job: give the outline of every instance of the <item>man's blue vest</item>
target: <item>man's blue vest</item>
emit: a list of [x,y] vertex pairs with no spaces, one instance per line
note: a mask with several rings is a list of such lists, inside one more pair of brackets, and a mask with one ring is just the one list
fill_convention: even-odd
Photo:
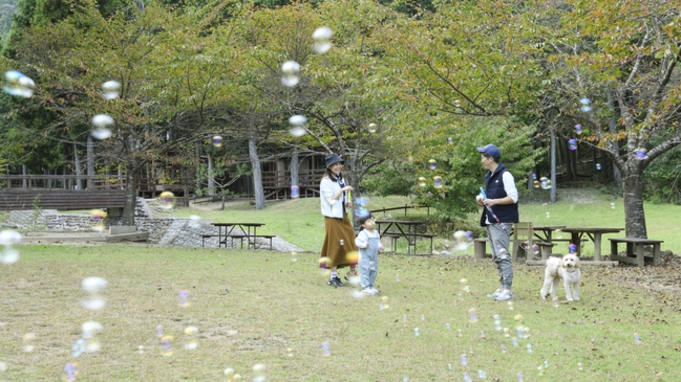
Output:
[[[503,173],[508,171],[503,164],[500,163],[493,174],[489,170],[485,176],[485,188],[487,199],[500,199],[508,196],[505,190],[503,180]],[[505,205],[496,204],[492,208],[493,212],[498,218],[501,223],[515,223],[519,221],[517,202],[513,204]],[[486,226],[486,219],[492,224],[498,223],[486,208],[484,207],[480,223],[482,227]]]

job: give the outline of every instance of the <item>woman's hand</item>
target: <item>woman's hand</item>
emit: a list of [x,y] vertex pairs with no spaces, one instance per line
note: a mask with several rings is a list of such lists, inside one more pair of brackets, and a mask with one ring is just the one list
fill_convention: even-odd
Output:
[[352,208],[352,202],[350,201],[346,201],[345,205],[347,209],[348,208]]
[[354,190],[352,186],[349,185],[344,187],[340,190],[343,191],[352,191]]

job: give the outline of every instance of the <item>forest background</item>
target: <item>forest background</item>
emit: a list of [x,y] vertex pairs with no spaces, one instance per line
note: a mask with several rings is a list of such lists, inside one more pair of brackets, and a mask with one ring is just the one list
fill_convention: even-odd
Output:
[[[532,193],[532,174],[550,177],[554,185],[587,181],[624,197],[626,236],[647,237],[643,199],[679,204],[681,92],[681,8],[671,2],[643,1],[458,1],[416,2],[402,1],[319,1],[305,2],[76,0],[61,2],[22,0],[0,6],[3,40],[2,71],[16,69],[36,80],[34,97],[24,99],[1,94],[2,163],[37,173],[75,167],[78,154],[89,159],[88,172],[123,171],[130,185],[144,165],[166,161],[167,165],[198,166],[196,151],[208,153],[214,162],[208,176],[252,174],[256,183],[256,209],[265,207],[257,188],[260,160],[337,151],[346,157],[346,174],[358,193],[414,195],[419,203],[435,207],[445,223],[475,210],[474,198],[483,176],[476,147],[492,142],[501,147],[504,161],[520,181],[527,176],[527,193]],[[92,116],[105,113],[116,121],[111,138],[99,141],[90,136]],[[323,25],[333,30],[332,48],[324,54],[314,53],[312,33]],[[292,60],[302,65],[297,86],[282,85],[282,63]],[[288,117],[301,114],[308,119],[303,137],[289,135]],[[102,99],[101,84],[111,79],[122,83],[118,100]],[[127,203],[123,223],[133,224],[133,204]],[[221,146],[213,145],[212,136],[223,137]],[[559,170],[551,172],[552,157]]]

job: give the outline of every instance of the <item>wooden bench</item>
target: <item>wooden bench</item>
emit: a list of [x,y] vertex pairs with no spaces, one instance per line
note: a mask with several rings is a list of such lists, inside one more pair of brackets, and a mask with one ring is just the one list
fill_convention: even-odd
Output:
[[[414,233],[407,235],[403,235],[400,233],[388,232],[390,233],[384,233],[381,238],[388,238],[391,240],[391,244],[392,252],[397,252],[397,240],[400,238],[406,238],[408,241],[408,254],[411,254],[411,250],[413,247],[414,255],[428,255],[432,254],[433,248],[433,238],[438,236],[434,234],[422,233]],[[430,252],[426,254],[420,254],[416,253],[416,238],[425,238],[430,239]],[[413,244],[411,241],[413,238]]]
[[[660,248],[662,242],[664,241],[636,238],[609,238],[611,245],[611,260],[615,260],[626,263],[632,264],[643,267],[645,262],[644,246],[652,246],[653,250],[652,259],[653,265],[657,266],[661,263]],[[619,256],[618,249],[618,243],[626,243],[626,256]]]
[[[488,242],[488,238],[477,238],[473,240],[474,246],[474,258],[483,259],[486,255],[486,246]],[[543,260],[549,257],[552,253],[552,248],[557,244],[542,242],[544,241],[533,241],[533,245],[539,246],[542,259]]]

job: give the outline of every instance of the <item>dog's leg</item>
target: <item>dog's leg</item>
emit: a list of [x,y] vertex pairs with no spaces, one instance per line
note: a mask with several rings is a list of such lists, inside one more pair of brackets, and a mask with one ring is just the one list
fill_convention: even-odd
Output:
[[548,295],[551,288],[552,280],[553,279],[550,274],[550,273],[547,269],[545,272],[545,279],[542,287],[540,291],[541,298],[545,300]]
[[558,284],[560,279],[558,278],[560,277],[554,277],[552,280],[551,291],[550,289],[550,294],[552,298],[555,298],[557,294]]
[[567,276],[564,280],[564,287],[566,295],[566,299],[569,303],[570,302],[574,301],[571,291],[571,283],[568,279]]
[[580,300],[579,296],[580,280],[578,279],[573,285],[573,297],[575,301],[579,301]]

